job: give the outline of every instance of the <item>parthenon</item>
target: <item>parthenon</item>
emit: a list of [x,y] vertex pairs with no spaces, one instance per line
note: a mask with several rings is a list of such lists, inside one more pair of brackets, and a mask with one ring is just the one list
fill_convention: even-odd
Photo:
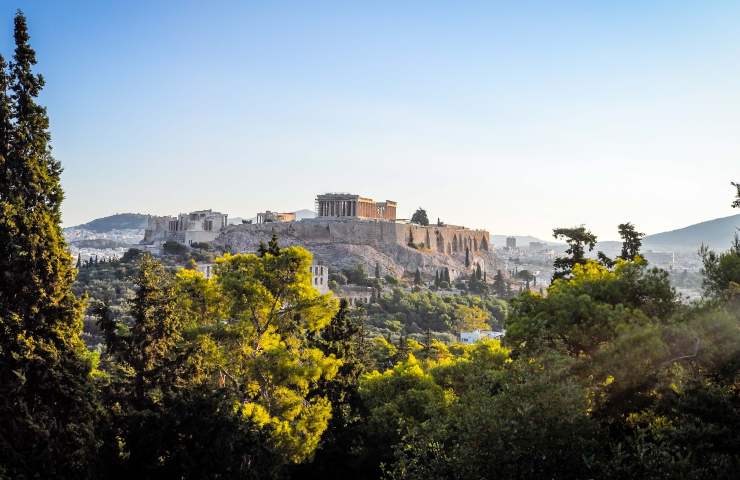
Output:
[[378,219],[390,221],[396,221],[396,202],[388,200],[384,202],[376,202],[369,198],[362,197],[359,195],[344,193],[325,193],[317,196],[316,201],[318,217],[350,217],[370,219]]

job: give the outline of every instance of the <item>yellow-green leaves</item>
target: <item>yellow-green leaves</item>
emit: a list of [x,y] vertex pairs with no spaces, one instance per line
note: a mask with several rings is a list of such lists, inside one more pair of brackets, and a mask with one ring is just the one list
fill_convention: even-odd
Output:
[[326,356],[317,348],[308,347],[306,338],[326,326],[338,309],[338,301],[330,295],[321,295],[312,287],[310,274],[311,254],[303,248],[289,247],[280,250],[279,254],[266,253],[261,256],[250,254],[227,255],[217,260],[216,276],[209,281],[196,272],[183,270],[178,275],[180,290],[185,298],[180,305],[187,312],[196,333],[196,357],[204,379],[228,391],[234,400],[238,414],[249,419],[268,432],[273,448],[288,461],[299,462],[312,455],[331,416],[331,404],[323,397],[307,398],[321,380],[329,380],[337,374],[341,362],[332,355]]

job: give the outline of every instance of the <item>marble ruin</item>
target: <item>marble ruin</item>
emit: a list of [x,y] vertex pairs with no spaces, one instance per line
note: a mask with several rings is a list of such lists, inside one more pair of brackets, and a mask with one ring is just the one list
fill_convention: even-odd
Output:
[[396,212],[397,206],[396,202],[389,200],[382,202],[376,202],[369,198],[362,197],[359,195],[344,193],[327,193],[316,196],[316,201],[317,217],[351,217],[365,219],[376,219],[392,221],[396,221]]
[[316,196],[317,218],[297,221],[271,222],[227,226],[216,241],[217,245],[227,251],[236,252],[255,252],[261,241],[267,242],[274,232],[282,245],[300,245],[312,252],[317,260],[331,268],[349,268],[362,263],[368,272],[380,265],[383,271],[397,276],[412,274],[418,269],[429,278],[441,269],[448,270],[452,280],[479,267],[493,274],[494,255],[489,232],[452,225],[435,225],[423,226],[396,219],[396,201],[376,202],[360,195],[329,193]]
[[208,209],[180,214],[176,217],[172,216],[153,216],[149,218],[148,226],[145,230],[144,238],[141,242],[142,244],[159,245],[167,241],[175,241],[189,246],[195,243],[213,242],[228,224],[228,215]]
[[296,221],[296,216],[295,212],[273,212],[268,210],[268,211],[257,213],[255,223],[259,224],[264,223],[287,222]]

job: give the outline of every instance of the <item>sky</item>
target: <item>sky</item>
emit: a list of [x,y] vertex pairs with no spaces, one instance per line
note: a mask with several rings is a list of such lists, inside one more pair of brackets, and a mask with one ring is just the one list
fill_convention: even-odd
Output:
[[730,181],[740,178],[740,2],[626,1],[615,2],[379,1],[368,2],[198,1],[0,1],[0,51],[7,57],[12,51],[12,16],[18,7],[27,14],[32,43],[47,84],[40,100],[48,109],[55,157],[63,164],[64,220],[66,227],[118,212],[171,214],[210,207],[233,216],[252,217],[257,211],[313,209],[317,193],[340,191],[399,202],[399,216],[408,219],[417,207],[425,207],[431,220],[486,229],[493,234],[529,234],[549,239],[554,227],[584,224],[604,240],[617,238],[616,225],[630,220],[643,232],[654,233],[732,214]]

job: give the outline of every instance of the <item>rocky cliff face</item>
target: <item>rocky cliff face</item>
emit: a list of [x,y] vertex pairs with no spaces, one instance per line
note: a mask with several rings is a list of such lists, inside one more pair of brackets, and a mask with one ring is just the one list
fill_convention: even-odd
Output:
[[[495,259],[490,243],[488,232],[453,226],[420,226],[378,221],[318,218],[294,222],[234,225],[227,227],[219,236],[214,243],[231,252],[255,252],[261,241],[266,243],[275,232],[281,246],[300,245],[312,252],[318,261],[334,269],[351,268],[361,263],[368,272],[373,272],[377,263],[380,267],[382,274],[402,275],[415,272],[417,268],[424,274],[433,277],[435,272],[442,268],[448,268],[453,279],[479,264],[491,274],[495,271]],[[465,249],[469,252],[471,267],[465,269]]]

